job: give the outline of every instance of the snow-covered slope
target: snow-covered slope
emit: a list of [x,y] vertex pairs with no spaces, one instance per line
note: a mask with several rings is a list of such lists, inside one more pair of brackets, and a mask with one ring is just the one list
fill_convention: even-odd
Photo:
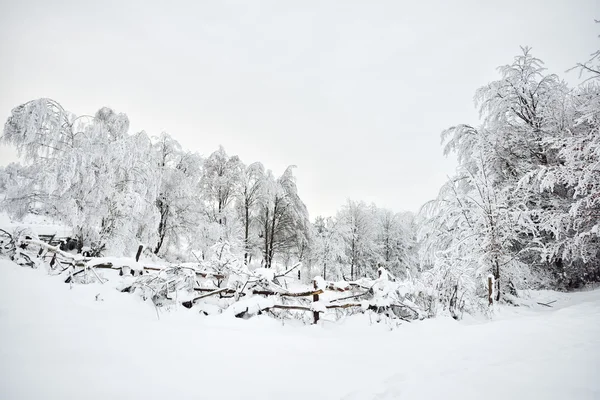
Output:
[[120,293],[107,285],[94,284],[69,286],[42,271],[22,268],[0,259],[0,399],[13,399],[358,399],[600,399],[600,291],[566,294],[543,294],[558,301],[550,308],[505,310],[492,322],[439,319],[408,323],[391,331],[385,323],[369,325],[367,316],[359,316],[339,324],[326,323],[321,326],[282,325],[271,318],[235,319],[225,316],[204,318],[187,309],[159,313],[137,297]]

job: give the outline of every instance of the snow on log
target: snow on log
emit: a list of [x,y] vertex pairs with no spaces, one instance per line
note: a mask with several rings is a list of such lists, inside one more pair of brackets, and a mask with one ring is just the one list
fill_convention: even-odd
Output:
[[79,255],[69,253],[59,249],[57,246],[50,245],[43,241],[34,239],[23,239],[23,242],[27,244],[31,244],[39,246],[47,250],[55,253],[60,255],[65,258],[67,258],[73,261],[80,262],[84,262],[90,259]]

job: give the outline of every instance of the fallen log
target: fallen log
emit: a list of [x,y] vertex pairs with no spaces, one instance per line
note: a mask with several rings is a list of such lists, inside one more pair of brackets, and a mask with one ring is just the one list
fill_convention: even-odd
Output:
[[[314,309],[310,307],[297,305],[274,305],[260,309],[260,311],[267,311],[271,309],[296,310],[304,311],[319,312]],[[349,303],[347,304],[334,305],[330,305],[324,306],[328,309],[344,308],[359,307],[363,306],[359,303]],[[374,305],[369,307],[375,307]]]
[[[305,306],[293,305],[273,305],[262,309],[259,311],[267,311],[271,309],[299,310],[304,311],[311,311],[316,312],[313,308]],[[344,304],[326,305],[325,308],[330,309],[345,309],[355,307],[363,307],[363,304],[359,303],[346,303]],[[379,312],[379,310],[385,310],[392,307],[406,307],[403,305],[391,304],[393,305],[387,306],[368,305],[366,309],[374,311]],[[410,322],[410,321],[398,316],[398,318]]]
[[220,293],[224,293],[228,291],[229,291],[233,290],[229,288],[221,288],[223,289],[214,290],[212,291],[197,297],[189,301],[182,302],[182,305],[187,308],[192,308],[193,304],[200,299],[215,295]]
[[274,295],[278,295],[284,297],[301,297],[317,295],[322,294],[325,292],[319,288],[318,290],[312,291],[292,293],[288,292],[282,292],[282,293],[266,290],[254,290],[252,293],[256,295],[263,295],[267,296]]
[[262,309],[260,310],[262,311],[266,311],[272,309],[296,310],[307,311],[313,311],[310,307],[295,305],[273,305],[273,306]]
[[[331,305],[327,305],[326,308],[329,309],[341,308],[342,309],[353,307],[362,307],[362,304],[358,303],[345,303],[347,304]],[[370,305],[369,307],[371,307]]]

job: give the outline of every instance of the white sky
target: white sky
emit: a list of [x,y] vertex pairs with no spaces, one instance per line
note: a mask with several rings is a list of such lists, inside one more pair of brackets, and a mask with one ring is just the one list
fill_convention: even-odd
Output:
[[[600,25],[592,21],[600,18],[600,2],[596,1],[382,1],[136,1],[0,1],[0,120],[5,121],[13,107],[35,98],[51,97],[76,114],[91,114],[104,105],[129,115],[132,131],[146,130],[151,136],[167,131],[187,148],[208,155],[222,143],[229,154],[238,154],[245,163],[260,161],[279,174],[288,164],[296,164],[299,190],[312,215],[332,215],[348,198],[363,200],[394,209],[416,211],[421,204],[434,197],[447,175],[453,173],[454,161],[443,158],[438,134],[445,128],[457,123],[478,123],[472,100],[475,89],[498,77],[495,67],[511,62],[522,44],[532,46],[535,55],[545,61],[548,69],[576,82],[576,72],[565,75],[564,71],[599,48]],[[0,147],[0,165],[13,160],[13,150]]]

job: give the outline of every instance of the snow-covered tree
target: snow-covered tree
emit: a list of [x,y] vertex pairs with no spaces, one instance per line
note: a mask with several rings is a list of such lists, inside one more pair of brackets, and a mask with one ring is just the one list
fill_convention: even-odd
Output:
[[377,249],[379,256],[379,263],[388,271],[397,277],[406,277],[418,270],[417,265],[418,262],[415,250],[416,242],[416,230],[414,224],[414,216],[410,213],[395,213],[388,209],[377,209],[377,213],[376,230],[377,228],[376,243]]
[[243,244],[244,242],[244,262],[248,265],[251,261],[253,250],[259,246],[258,229],[259,231],[258,216],[265,192],[264,188],[265,182],[265,170],[263,164],[256,162],[245,167],[242,175],[241,175],[238,206],[239,215],[243,227],[244,233]]
[[269,170],[265,175],[259,220],[261,228],[259,235],[262,241],[263,263],[266,268],[271,268],[276,255],[284,255],[302,246],[302,242],[306,241],[309,227],[308,212],[298,194],[293,171],[294,166],[289,166],[279,178],[275,179]]
[[58,103],[51,99],[44,98],[30,101],[13,109],[11,115],[5,123],[2,141],[15,146],[19,155],[23,157],[26,162],[34,161],[40,158],[55,158],[61,153],[75,147],[77,134],[73,129],[74,116],[68,112]]
[[553,239],[545,242],[541,254],[548,263],[560,287],[575,287],[590,281],[600,281],[600,243],[598,221],[600,214],[600,58],[600,52],[595,52],[587,63],[578,64],[587,78],[585,82],[569,94],[566,104],[566,122],[560,136],[547,141],[556,154],[557,162],[547,166],[539,166],[522,179],[523,186],[530,185],[540,196],[553,202],[553,207],[547,207],[538,213],[540,230]]
[[226,224],[230,209],[229,207],[239,193],[241,177],[243,172],[243,165],[237,156],[229,156],[221,145],[218,150],[212,153],[204,162],[203,172],[201,181],[203,194],[206,200],[207,208],[211,220],[220,224]]
[[151,152],[151,143],[145,132],[129,136],[126,131],[129,122],[123,114],[118,115],[107,109],[100,110],[97,117],[86,116],[74,117],[53,100],[41,99],[16,107],[6,124],[2,141],[15,145],[25,163],[9,183],[6,192],[5,207],[14,215],[34,211],[52,216],[72,226],[75,233],[84,245],[95,246],[110,242],[111,252],[120,253],[133,251],[139,242],[149,242],[154,241],[156,217],[154,206],[156,186],[148,156]]
[[554,75],[547,75],[540,60],[532,56],[529,48],[523,48],[512,64],[498,68],[502,78],[479,89],[475,97],[482,120],[481,126],[477,128],[464,124],[453,127],[443,132],[442,137],[445,142],[444,154],[455,153],[459,163],[457,174],[443,187],[437,200],[427,205],[423,211],[427,216],[422,233],[424,244],[422,248],[423,263],[434,267],[434,274],[447,284],[441,290],[451,308],[457,306],[456,299],[460,293],[483,294],[484,281],[489,273],[494,276],[496,301],[501,298],[501,293],[515,294],[515,289],[529,274],[530,267],[539,270],[547,265],[539,253],[553,238],[545,233],[543,225],[544,216],[563,207],[564,201],[556,197],[541,196],[532,186],[523,184],[523,178],[537,168],[547,168],[560,162],[552,142],[562,135],[568,123],[566,100],[569,89]]
[[345,244],[345,252],[349,270],[344,272],[344,276],[349,273],[348,279],[354,280],[360,277],[371,277],[375,276],[378,266],[379,259],[376,244],[377,227],[376,222],[376,208],[373,206],[368,206],[363,202],[356,202],[349,199],[346,204],[338,213],[336,217],[339,224],[339,228]]
[[326,280],[339,280],[343,279],[344,270],[343,266],[347,264],[346,260],[345,243],[341,231],[339,230],[340,226],[339,221],[331,217],[324,218],[320,216],[315,219],[313,226],[314,232],[314,242],[311,250],[312,254],[311,265],[313,266],[312,271],[313,276],[320,275]]
[[183,151],[179,143],[168,134],[164,133],[154,140],[153,153],[156,158],[157,178],[159,182],[159,191],[156,201],[156,205],[160,218],[158,226],[158,240],[152,251],[157,254],[163,249],[173,246],[181,249],[190,245],[194,241],[203,217],[203,205],[200,188],[200,180],[202,169],[202,159],[198,154]]

